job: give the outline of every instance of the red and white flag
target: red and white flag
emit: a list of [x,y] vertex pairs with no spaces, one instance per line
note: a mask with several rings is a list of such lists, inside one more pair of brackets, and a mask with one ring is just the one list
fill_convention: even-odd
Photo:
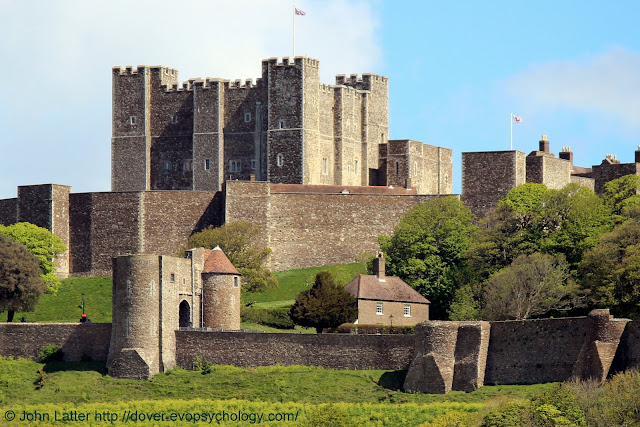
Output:
[[523,122],[522,121],[522,118],[519,116],[513,115],[513,118],[514,122],[519,123]]
[[306,13],[304,11],[294,7],[295,12],[295,16],[296,15],[304,16]]

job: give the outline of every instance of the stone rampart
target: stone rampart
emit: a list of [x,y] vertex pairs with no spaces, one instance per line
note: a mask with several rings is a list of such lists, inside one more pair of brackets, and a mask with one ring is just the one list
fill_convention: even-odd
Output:
[[370,369],[403,370],[408,368],[414,353],[414,335],[372,335],[326,334],[317,335],[305,334],[254,333],[232,332],[180,331],[176,331],[176,363],[181,367],[190,370],[197,355],[215,364],[222,364],[246,367],[281,365],[297,365],[316,366],[333,369]]
[[87,357],[93,360],[106,360],[108,355],[112,324],[106,323],[0,323],[0,355],[7,357],[20,357],[37,359],[40,351],[47,345],[54,344],[60,347],[64,352],[64,361],[79,361]]

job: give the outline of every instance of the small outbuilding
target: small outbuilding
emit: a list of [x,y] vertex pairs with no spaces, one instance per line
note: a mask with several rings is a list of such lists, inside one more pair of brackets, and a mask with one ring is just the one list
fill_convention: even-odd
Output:
[[351,281],[345,288],[357,301],[358,317],[356,323],[363,324],[376,324],[402,326],[408,326],[429,320],[429,301],[401,279],[397,277],[385,275],[385,261],[383,253],[378,253],[373,263],[374,275],[360,275]]

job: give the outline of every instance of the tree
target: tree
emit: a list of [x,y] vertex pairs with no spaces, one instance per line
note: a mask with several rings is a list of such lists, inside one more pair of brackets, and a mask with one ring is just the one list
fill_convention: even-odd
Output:
[[38,260],[23,244],[19,243],[4,235],[0,235],[0,310],[8,310],[7,322],[12,322],[15,311],[32,311],[39,298],[47,287],[41,278],[41,272]]
[[469,269],[474,272],[475,279],[481,283],[487,280],[490,275],[509,265],[520,255],[529,255],[538,252],[554,255],[563,254],[574,269],[582,258],[584,252],[596,245],[600,235],[610,230],[612,225],[612,216],[609,209],[596,194],[587,188],[571,184],[560,190],[548,189],[542,184],[525,184],[511,190],[499,206],[480,221],[478,230],[467,254]]
[[530,255],[521,255],[508,267],[492,275],[484,288],[484,306],[482,312],[484,320],[522,320],[547,314],[553,311],[565,311],[582,305],[579,288],[571,278],[568,269],[568,265],[562,256],[554,257],[550,255],[537,253]]
[[636,175],[627,175],[617,179],[607,182],[604,186],[603,197],[607,204],[611,209],[614,215],[623,215],[625,208],[640,205],[640,195],[638,194],[640,190],[640,176]]
[[67,248],[60,238],[46,229],[27,222],[22,222],[7,226],[0,225],[0,234],[4,235],[26,246],[31,253],[38,259],[41,271],[41,277],[46,285],[47,292],[56,292],[61,283],[55,274],[56,270],[56,266],[54,259],[59,255],[65,252]]
[[321,333],[323,328],[327,328],[336,327],[344,323],[353,321],[357,316],[357,308],[355,298],[341,286],[335,282],[333,277],[329,271],[322,271],[316,274],[315,282],[311,289],[300,292],[297,297],[290,311],[290,316],[294,323],[306,327],[312,327],[316,328],[317,333]]
[[588,291],[590,303],[599,308],[610,308],[615,315],[636,318],[640,317],[640,219],[634,218],[626,221],[615,228],[612,232],[602,235],[597,246],[586,254],[579,266],[578,271],[582,286]]
[[472,224],[473,214],[459,199],[449,196],[430,200],[411,209],[400,221],[391,237],[381,235],[379,239],[381,250],[386,254],[386,269],[388,274],[398,276],[431,301],[431,314],[433,318],[444,319],[456,286],[455,279],[457,269],[462,267],[463,256],[469,245],[471,236],[475,228]]
[[243,276],[243,290],[249,292],[255,292],[263,290],[269,287],[278,287],[277,278],[263,265],[272,251],[262,243],[260,227],[252,223],[244,221],[237,221],[225,224],[218,228],[211,227],[192,235],[188,241],[188,248],[201,247],[212,249],[219,245],[234,266],[238,269]]
[[480,304],[473,291],[471,285],[464,285],[456,290],[453,300],[448,311],[448,320],[455,321],[480,320]]

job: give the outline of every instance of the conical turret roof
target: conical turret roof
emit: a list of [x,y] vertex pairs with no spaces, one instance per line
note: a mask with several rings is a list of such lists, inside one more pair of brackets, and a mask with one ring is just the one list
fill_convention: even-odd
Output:
[[224,253],[220,247],[217,246],[213,249],[205,249],[204,257],[205,261],[202,273],[232,274],[240,275],[239,271],[234,266]]

